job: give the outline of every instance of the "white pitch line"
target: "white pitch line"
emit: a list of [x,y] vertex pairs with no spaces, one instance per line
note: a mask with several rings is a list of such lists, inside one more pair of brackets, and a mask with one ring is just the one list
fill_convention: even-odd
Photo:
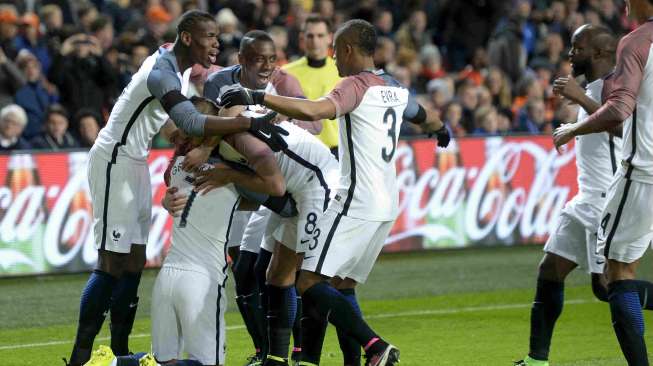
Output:
[[[462,313],[468,313],[482,311],[486,311],[503,310],[525,308],[532,306],[531,303],[523,303],[519,304],[507,304],[486,306],[468,307],[448,309],[438,309],[410,311],[391,313],[387,313],[365,316],[365,319],[377,319],[399,317],[419,316],[426,315],[444,315]],[[0,346],[0,351],[5,350],[9,350],[50,346],[55,345],[69,344],[74,343],[70,340],[61,340],[46,342]],[[565,305],[584,304],[598,302],[596,299],[577,299],[565,301]],[[130,338],[141,338],[150,337],[149,333],[130,334]],[[227,326],[225,330],[237,330],[244,329],[245,325],[236,325],[232,326]],[[102,341],[109,340],[111,337],[100,337],[95,340]]]

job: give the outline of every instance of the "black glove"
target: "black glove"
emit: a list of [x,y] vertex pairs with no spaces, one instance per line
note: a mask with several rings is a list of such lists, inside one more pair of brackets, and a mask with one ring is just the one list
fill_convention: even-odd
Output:
[[445,126],[441,127],[441,128],[434,132],[429,133],[428,136],[431,138],[434,133],[436,136],[438,143],[436,144],[440,147],[446,147],[450,144],[451,137],[448,130]]
[[282,128],[270,122],[277,116],[277,112],[271,112],[263,116],[251,118],[251,124],[248,131],[256,137],[266,143],[270,147],[272,151],[277,152],[286,149],[288,145],[281,135],[288,136],[288,132]]
[[240,87],[236,88],[228,90],[220,96],[220,105],[228,108],[239,105],[252,105],[263,104],[265,92],[261,91],[255,90]]

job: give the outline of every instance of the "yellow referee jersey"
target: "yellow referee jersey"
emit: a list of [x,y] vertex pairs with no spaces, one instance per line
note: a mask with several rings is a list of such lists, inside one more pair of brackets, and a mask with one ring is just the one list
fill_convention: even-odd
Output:
[[[308,61],[305,56],[293,62],[286,65],[282,68],[298,80],[307,99],[314,100],[326,95],[333,89],[340,80],[334,60],[330,57],[326,57],[326,63],[321,67],[313,67],[308,65]],[[338,124],[337,120],[323,120],[322,132],[317,137],[330,148],[338,147]]]

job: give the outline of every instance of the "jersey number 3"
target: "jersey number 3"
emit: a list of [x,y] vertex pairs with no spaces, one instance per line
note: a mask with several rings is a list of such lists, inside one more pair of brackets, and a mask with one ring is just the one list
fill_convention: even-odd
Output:
[[395,110],[391,107],[385,111],[383,118],[383,124],[387,126],[391,119],[391,123],[388,129],[387,133],[392,142],[392,149],[388,154],[387,148],[383,146],[382,153],[382,157],[384,161],[389,163],[392,159],[394,155],[396,149],[397,141],[397,137],[396,124],[397,120]]

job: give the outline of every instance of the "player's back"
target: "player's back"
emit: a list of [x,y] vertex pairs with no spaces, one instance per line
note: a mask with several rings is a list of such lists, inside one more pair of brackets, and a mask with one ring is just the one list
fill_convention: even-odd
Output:
[[[653,129],[650,124],[653,119],[653,22],[648,21],[624,37],[619,43],[617,54],[617,65],[620,58],[624,59],[625,68],[624,75],[641,68],[641,82],[639,75],[631,77],[627,75],[619,80],[626,83],[632,83],[639,82],[639,89],[633,91],[637,93],[635,107],[631,118],[625,121],[623,126],[622,171],[627,177],[647,183],[653,184]],[[608,78],[605,85],[612,90],[627,89],[628,85],[615,85],[616,81]]]
[[181,93],[187,95],[190,73],[189,69],[183,75],[178,69],[174,54],[162,46],[157,52],[147,58],[125,88],[113,107],[107,124],[99,133],[93,148],[104,153],[105,157],[113,161],[118,157],[126,157],[131,159],[144,161],[148,156],[152,140],[169,117],[159,101],[153,96],[148,87],[148,78],[153,70],[160,69],[171,71],[168,75],[176,74],[181,84]]
[[[180,192],[188,195],[188,203],[180,216],[174,218],[172,237],[172,246],[163,265],[204,273],[211,276],[226,269],[226,243],[233,215],[237,207],[238,195],[232,183],[202,195],[197,194],[193,189],[193,175],[180,169],[184,156],[177,156],[170,170],[170,186],[178,188]],[[179,227],[183,220],[185,227]]]
[[[278,125],[286,130],[289,134],[284,138],[289,147],[284,151],[275,153],[280,169],[285,179],[288,192],[294,195],[299,193],[317,189],[323,189],[328,190],[330,186],[335,186],[338,179],[338,163],[329,150],[318,138],[302,128],[287,121],[283,121]],[[319,185],[311,184],[313,183],[319,183]]]
[[333,101],[336,107],[340,125],[339,136],[340,180],[338,186],[339,191],[335,199],[343,205],[342,211],[343,215],[375,221],[387,221],[396,219],[398,208],[398,193],[396,181],[395,156],[403,116],[409,102],[409,92],[385,72],[380,70],[373,72],[367,71],[345,78],[327,97]]

